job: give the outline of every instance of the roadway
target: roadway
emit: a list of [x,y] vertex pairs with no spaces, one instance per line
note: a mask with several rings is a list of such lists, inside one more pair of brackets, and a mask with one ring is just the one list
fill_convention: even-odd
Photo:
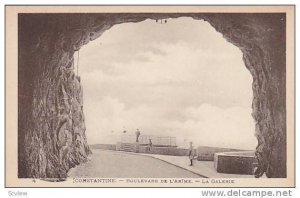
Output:
[[[178,167],[163,161],[148,156],[144,156],[132,153],[108,151],[97,149],[92,150],[93,153],[89,161],[74,168],[69,172],[69,177],[80,177],[103,178],[199,178],[200,176],[191,172]],[[188,164],[188,157],[187,162]]]

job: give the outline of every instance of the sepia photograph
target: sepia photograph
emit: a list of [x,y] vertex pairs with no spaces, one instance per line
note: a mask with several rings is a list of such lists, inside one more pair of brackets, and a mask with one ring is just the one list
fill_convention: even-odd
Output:
[[5,186],[10,187],[295,187],[294,73],[294,6],[11,6],[5,6],[6,78]]

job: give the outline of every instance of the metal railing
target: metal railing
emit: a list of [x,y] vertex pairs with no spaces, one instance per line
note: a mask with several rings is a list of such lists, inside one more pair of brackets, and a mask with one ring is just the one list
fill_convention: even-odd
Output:
[[[144,135],[140,135],[138,139],[139,144],[143,145],[144,143],[145,145],[149,144],[149,139],[151,139],[152,145],[155,146],[176,146],[176,137],[166,136],[162,136]],[[122,135],[121,138],[121,142],[124,143],[135,143],[136,141],[136,136],[134,135]]]

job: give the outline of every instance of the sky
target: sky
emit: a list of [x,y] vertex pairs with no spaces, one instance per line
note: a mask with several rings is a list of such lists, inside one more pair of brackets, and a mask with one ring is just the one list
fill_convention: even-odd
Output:
[[174,136],[179,147],[188,147],[188,142],[193,141],[195,146],[211,146],[244,149],[254,149],[257,144],[255,136],[255,123],[251,115],[252,93],[252,77],[242,61],[242,52],[235,46],[224,39],[209,23],[189,18],[180,18],[176,19],[168,19],[166,24],[160,24],[153,20],[148,20],[138,23],[125,23],[116,25],[106,31],[97,39],[84,46],[80,49],[79,72],[83,89],[86,130],[87,139],[89,144],[104,143],[117,143],[124,129],[129,134],[133,134],[138,127],[143,135]]

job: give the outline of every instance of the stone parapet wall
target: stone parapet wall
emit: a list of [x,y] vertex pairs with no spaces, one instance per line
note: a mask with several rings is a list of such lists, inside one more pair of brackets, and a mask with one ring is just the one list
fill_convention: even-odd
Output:
[[254,152],[225,152],[223,153],[216,153],[214,156],[214,166],[217,172],[221,173],[234,174],[242,174],[253,175],[254,173],[255,166],[257,165],[257,161],[255,157]]

